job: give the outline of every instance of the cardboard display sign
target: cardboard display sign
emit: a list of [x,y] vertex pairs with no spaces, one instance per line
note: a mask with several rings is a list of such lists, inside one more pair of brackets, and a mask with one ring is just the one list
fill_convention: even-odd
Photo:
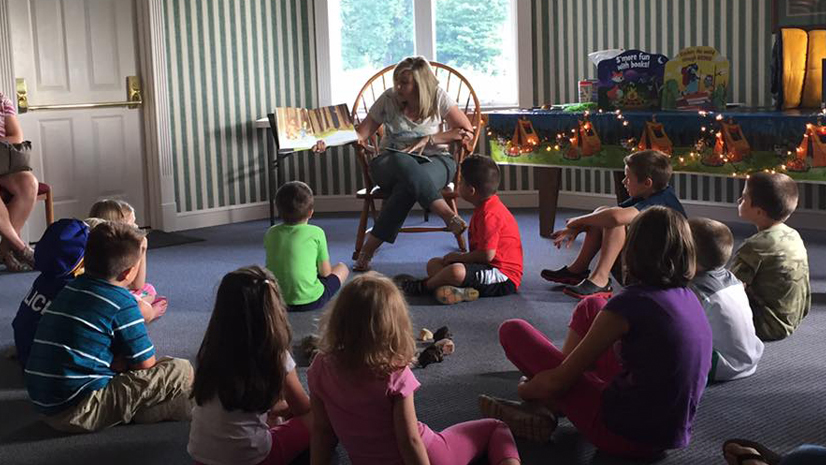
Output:
[[703,46],[683,48],[675,58],[671,60],[665,65],[664,82],[662,90],[662,109],[711,110],[724,110],[727,103],[730,62],[712,47]]
[[628,50],[612,58],[600,61],[597,67],[598,85],[598,104],[601,109],[608,110],[658,109],[660,104],[660,90],[663,80],[664,67],[669,58],[659,54],[652,54],[638,50]]

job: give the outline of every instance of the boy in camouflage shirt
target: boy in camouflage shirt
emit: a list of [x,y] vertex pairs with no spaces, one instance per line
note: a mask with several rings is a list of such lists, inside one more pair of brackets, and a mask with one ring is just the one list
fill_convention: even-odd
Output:
[[784,223],[798,205],[798,189],[795,181],[785,174],[773,174],[761,172],[751,175],[746,182],[738,207],[739,216],[757,226],[758,232],[743,243],[733,258],[730,269],[745,285],[753,313],[756,333],[764,341],[780,340],[791,335],[811,308],[811,296],[808,261],[806,248],[798,232]]

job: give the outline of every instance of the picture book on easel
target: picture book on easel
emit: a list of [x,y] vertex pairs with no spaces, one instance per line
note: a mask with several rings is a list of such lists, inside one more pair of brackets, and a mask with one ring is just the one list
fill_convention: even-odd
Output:
[[279,150],[307,150],[313,147],[318,140],[323,140],[327,146],[334,146],[343,145],[357,140],[357,134],[346,103],[314,109],[287,107],[279,107],[275,109]]

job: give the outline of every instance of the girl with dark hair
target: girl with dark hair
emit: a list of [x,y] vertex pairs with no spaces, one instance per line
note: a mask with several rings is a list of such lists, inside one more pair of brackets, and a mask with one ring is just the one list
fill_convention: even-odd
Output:
[[[229,273],[222,280],[218,290],[214,310],[196,360],[197,365],[192,395],[197,405],[193,409],[188,451],[198,464],[287,464],[309,447],[310,413],[309,398],[300,383],[295,370],[295,363],[289,352],[291,333],[279,287],[273,275],[267,270],[257,266],[249,266]],[[285,401],[290,419],[273,427],[267,426],[268,412]]]
[[[712,358],[712,333],[702,307],[694,293],[686,287],[695,272],[695,248],[687,221],[681,214],[667,207],[653,206],[640,213],[631,224],[623,257],[623,264],[629,285],[611,299],[589,298],[582,300],[574,311],[565,343],[560,351],[541,333],[523,320],[508,320],[499,328],[500,341],[508,358],[529,378],[518,386],[519,396],[526,401],[537,401],[554,411],[563,413],[598,449],[610,454],[638,458],[652,458],[669,449],[688,446],[694,416],[707,380]],[[502,419],[507,423],[525,420],[526,410],[503,400],[484,397],[479,401],[484,414]]]

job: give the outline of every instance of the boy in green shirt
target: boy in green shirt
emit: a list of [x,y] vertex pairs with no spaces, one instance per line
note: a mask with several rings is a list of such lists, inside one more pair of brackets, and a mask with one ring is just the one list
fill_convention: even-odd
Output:
[[266,266],[277,279],[289,311],[308,311],[322,308],[340,288],[350,272],[348,268],[343,262],[331,267],[325,234],[322,229],[307,222],[313,215],[313,193],[309,186],[299,181],[290,181],[277,190],[275,202],[284,223],[270,227],[263,238],[266,254]]
[[796,182],[787,175],[760,172],[751,175],[747,180],[738,204],[739,216],[755,225],[759,231],[744,241],[734,256],[730,268],[731,272],[744,283],[753,313],[754,325],[758,337],[764,341],[778,340],[790,336],[811,309],[811,295],[808,260],[806,248],[798,232],[784,223],[798,206],[798,188]]

